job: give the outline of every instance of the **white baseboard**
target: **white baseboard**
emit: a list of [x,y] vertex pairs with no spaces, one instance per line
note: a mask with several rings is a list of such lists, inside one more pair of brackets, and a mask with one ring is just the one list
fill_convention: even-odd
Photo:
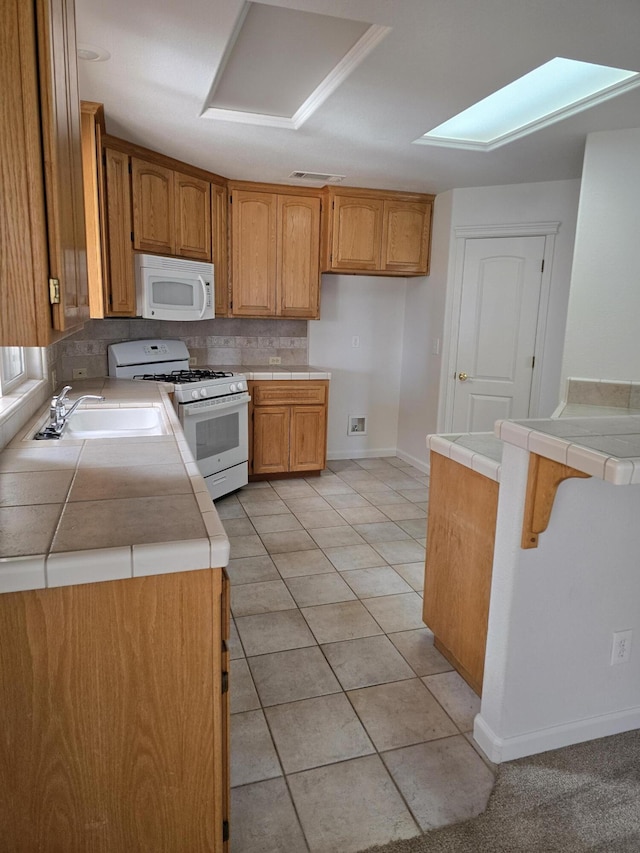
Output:
[[340,460],[366,458],[395,457],[397,453],[395,448],[383,448],[383,449],[344,451],[334,451],[328,450],[327,455],[327,460]]
[[473,735],[476,742],[491,761],[499,763],[623,732],[640,728],[640,706],[621,711],[589,718],[508,738],[499,738],[479,714],[475,717]]

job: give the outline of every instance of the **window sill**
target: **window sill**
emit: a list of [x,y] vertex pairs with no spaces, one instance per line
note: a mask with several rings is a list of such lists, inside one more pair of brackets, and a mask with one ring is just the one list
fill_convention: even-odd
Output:
[[18,432],[47,400],[51,394],[50,386],[46,379],[30,379],[0,398],[0,448],[4,447]]

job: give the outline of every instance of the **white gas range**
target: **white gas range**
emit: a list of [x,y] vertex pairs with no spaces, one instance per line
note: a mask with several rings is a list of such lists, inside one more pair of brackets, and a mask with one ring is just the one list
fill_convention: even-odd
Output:
[[139,340],[111,344],[107,350],[110,377],[168,382],[174,384],[174,401],[185,436],[212,498],[216,499],[248,483],[248,405],[247,378],[242,374],[189,367],[189,351],[182,340]]

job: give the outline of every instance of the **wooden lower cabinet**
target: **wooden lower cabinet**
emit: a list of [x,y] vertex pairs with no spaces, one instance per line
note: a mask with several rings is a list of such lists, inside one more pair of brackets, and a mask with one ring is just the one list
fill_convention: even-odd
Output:
[[127,850],[160,853],[225,851],[228,813],[228,695],[225,691],[228,626],[227,577],[220,568],[0,595],[0,701],[2,728],[0,743],[0,821],[3,853],[122,853]]
[[423,618],[435,637],[434,644],[479,695],[482,689],[499,487],[497,482],[437,453],[431,451],[431,457]]
[[313,472],[323,470],[326,466],[328,381],[324,380],[276,381],[255,381],[248,383],[252,400],[250,406],[250,474],[263,476],[277,474]]

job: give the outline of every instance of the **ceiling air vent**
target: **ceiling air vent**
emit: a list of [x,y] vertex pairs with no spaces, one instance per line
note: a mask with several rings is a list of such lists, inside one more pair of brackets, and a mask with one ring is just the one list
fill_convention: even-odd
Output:
[[288,176],[290,179],[312,181],[326,183],[339,183],[343,181],[346,176],[342,175],[334,175],[330,174],[301,171],[294,171]]

